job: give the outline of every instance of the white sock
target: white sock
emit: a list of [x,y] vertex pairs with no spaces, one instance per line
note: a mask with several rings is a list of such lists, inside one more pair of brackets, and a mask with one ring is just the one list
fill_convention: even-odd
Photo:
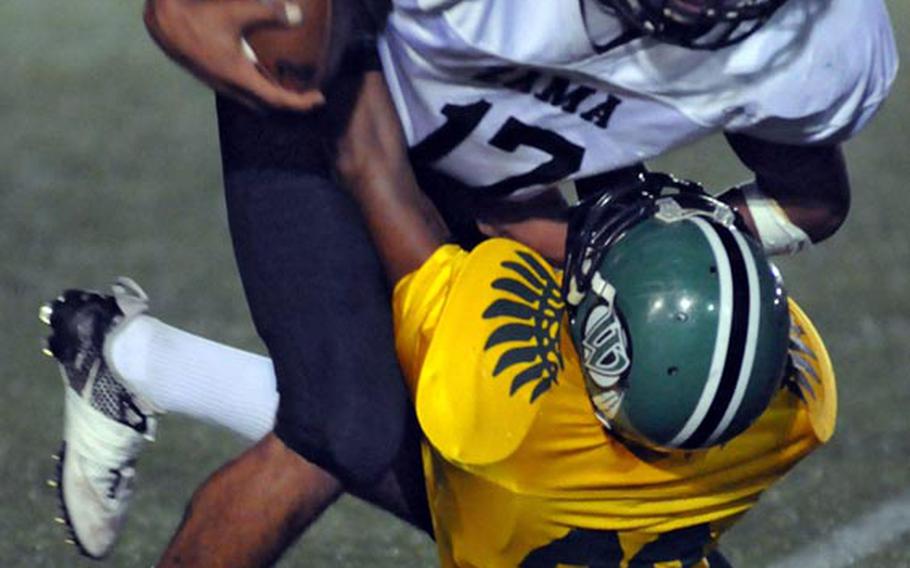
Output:
[[272,430],[278,402],[274,370],[270,359],[209,340],[172,327],[151,316],[141,315],[129,322],[109,340],[110,365],[144,396],[168,412],[178,413],[227,428],[252,441],[259,440]]

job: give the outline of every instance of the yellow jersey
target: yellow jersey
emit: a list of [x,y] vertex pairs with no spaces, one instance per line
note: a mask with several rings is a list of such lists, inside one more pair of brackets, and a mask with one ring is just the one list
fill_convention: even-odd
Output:
[[791,353],[795,368],[760,419],[728,444],[702,451],[653,454],[635,453],[609,434],[595,417],[564,317],[559,292],[560,276],[535,252],[514,241],[492,238],[469,253],[453,245],[442,246],[421,268],[399,281],[394,293],[397,351],[424,436],[422,461],[442,566],[708,566],[705,556],[713,550],[721,532],[756,503],[761,493],[834,433],[836,397],[833,371],[825,347],[806,315],[791,301]]

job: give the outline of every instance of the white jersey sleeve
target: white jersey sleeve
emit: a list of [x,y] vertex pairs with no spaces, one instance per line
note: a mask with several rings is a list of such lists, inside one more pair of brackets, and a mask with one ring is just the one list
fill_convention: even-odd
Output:
[[[750,134],[766,140],[795,144],[838,142],[850,137],[865,125],[886,97],[897,71],[897,52],[885,5],[877,0],[834,0],[829,2],[814,0],[798,3],[772,23],[777,34],[793,36],[787,41],[793,47],[766,61],[770,72],[755,82],[753,89],[741,93],[742,99],[734,118],[724,125],[726,129]],[[760,58],[765,47],[760,36],[757,41],[748,43],[738,56]]]
[[898,58],[887,10],[882,0],[790,0],[755,34],[741,43],[718,51],[693,51],[667,45],[652,45],[636,53],[635,64],[618,68],[613,80],[626,87],[652,96],[676,108],[696,122],[725,130],[746,133],[765,140],[798,145],[842,141],[859,131],[868,121],[886,97],[897,72]]

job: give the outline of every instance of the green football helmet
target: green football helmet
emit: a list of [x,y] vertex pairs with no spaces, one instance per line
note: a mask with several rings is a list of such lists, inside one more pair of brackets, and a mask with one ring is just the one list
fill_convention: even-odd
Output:
[[596,415],[611,432],[628,441],[662,451],[677,449],[694,450],[724,443],[750,426],[764,411],[780,385],[786,363],[789,323],[788,301],[778,272],[767,260],[760,246],[736,225],[737,216],[728,206],[706,194],[696,183],[679,181],[666,174],[643,174],[640,185],[617,192],[611,192],[578,207],[572,217],[564,286],[571,331]]

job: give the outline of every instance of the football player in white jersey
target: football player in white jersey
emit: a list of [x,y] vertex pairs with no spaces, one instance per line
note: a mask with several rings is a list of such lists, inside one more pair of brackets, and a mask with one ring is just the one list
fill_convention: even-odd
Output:
[[[756,2],[738,11],[731,2],[629,2],[605,0],[551,6],[518,2],[397,2],[379,48],[382,64],[416,167],[434,167],[462,182],[458,204],[468,204],[470,214],[484,215],[489,229],[513,235],[524,228],[511,222],[515,213],[545,202],[557,209],[603,187],[603,176],[715,131],[725,131],[738,154],[757,175],[756,180],[726,194],[771,252],[796,251],[831,234],[843,221],[849,201],[849,188],[838,143],[860,129],[885,97],[896,68],[896,55],[884,7],[879,0],[859,6],[846,0],[803,0]],[[281,441],[272,436],[211,481],[233,480],[232,488],[259,492],[249,479],[250,471],[266,471],[265,464],[286,469],[307,467]],[[219,492],[203,489],[192,511],[202,519],[188,518],[184,546],[210,531],[222,531],[231,521],[211,498]],[[302,475],[317,505],[298,506],[294,519],[316,514],[339,490],[331,475]],[[178,386],[176,398],[194,398],[191,414],[231,426],[237,419]],[[112,472],[130,467],[140,444],[124,433],[105,466]],[[122,520],[129,492],[114,491],[116,514],[107,519],[99,555],[108,550]],[[346,170],[352,180],[394,184],[365,175],[385,156],[366,153]],[[160,398],[131,383],[140,416],[167,409]],[[237,546],[265,546],[256,558],[268,557],[286,543],[269,537],[252,543],[220,533]],[[262,413],[274,412],[274,379],[258,382]],[[172,368],[156,375],[155,382],[166,391],[181,379],[182,369]],[[185,350],[203,348],[188,335],[181,340]],[[207,376],[218,378],[228,371],[213,363]],[[558,188],[561,203],[548,203],[552,187]],[[565,235],[543,235],[542,248]],[[105,344],[102,363],[116,351]],[[144,420],[133,433],[148,434]],[[398,163],[383,173],[402,174]],[[223,401],[224,385],[211,393]],[[285,503],[306,501],[280,494]],[[277,515],[273,521],[280,526],[288,520]],[[254,426],[255,436],[268,432]],[[264,523],[264,534],[276,526]]]
[[[843,0],[791,0],[776,8],[765,25],[726,49],[702,36],[690,40],[679,35],[668,38],[687,47],[661,42],[626,25],[635,18],[617,18],[615,14],[642,11],[650,2],[583,0],[579,2],[534,4],[518,1],[480,2],[439,2],[403,0],[397,2],[379,46],[383,67],[415,161],[430,163],[480,192],[500,194],[516,200],[543,187],[632,165],[711,133],[724,131],[747,164],[760,175],[774,173],[774,164],[751,164],[766,151],[774,152],[777,146],[813,146],[813,156],[835,153],[834,147],[862,127],[884,98],[895,72],[895,54],[887,15],[882,2],[860,3]],[[781,188],[772,180],[765,180],[760,191],[781,194],[814,191],[814,183],[802,181],[803,188]],[[655,2],[683,7],[710,3]],[[830,177],[827,186],[840,182],[829,168],[823,168]]]

